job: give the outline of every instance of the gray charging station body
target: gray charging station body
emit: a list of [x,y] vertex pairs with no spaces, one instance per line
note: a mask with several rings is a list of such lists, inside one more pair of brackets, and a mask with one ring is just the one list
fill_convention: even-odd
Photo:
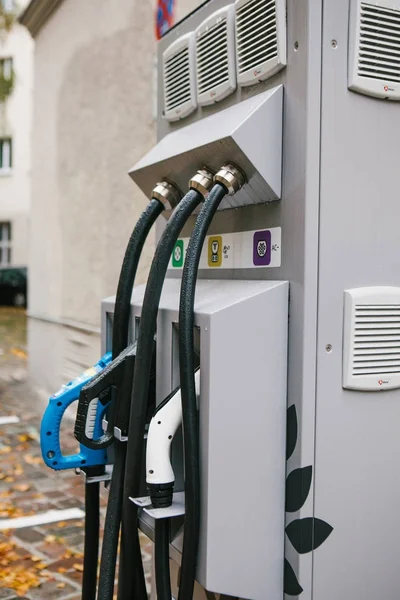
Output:
[[[274,501],[281,496],[285,478],[281,473],[274,500],[249,503],[246,498],[253,481],[243,479],[243,489],[226,489],[226,502],[235,501],[251,538],[256,537],[265,582],[272,581],[277,571],[269,551],[286,538],[279,567],[282,573],[284,556],[286,598],[299,597],[305,600],[397,600],[400,559],[398,551],[400,488],[396,473],[396,457],[400,455],[400,390],[358,391],[343,388],[344,292],[349,289],[374,286],[400,286],[398,174],[400,111],[399,104],[357,94],[348,89],[349,0],[287,0],[287,67],[267,82],[239,89],[220,103],[198,109],[183,122],[169,123],[162,117],[162,96],[160,92],[158,139],[273,88],[283,85],[282,190],[280,203],[267,195],[248,205],[218,211],[208,232],[226,246],[241,244],[241,234],[268,230],[279,237],[274,246],[281,258],[267,266],[231,260],[214,268],[203,261],[200,275],[199,298],[211,301],[213,293],[210,281],[215,280],[216,290],[223,289],[222,281],[259,285],[259,280],[269,282],[282,292],[282,310],[271,339],[265,339],[264,348],[270,357],[271,344],[279,346],[280,359],[278,371],[283,368],[285,349],[284,289],[290,287],[287,384],[288,444],[286,503],[286,534]],[[171,41],[196,28],[211,13],[227,4],[226,0],[211,0],[169,33],[159,42],[159,60]],[[217,461],[203,482],[205,494],[213,494],[212,485],[221,494],[219,516],[207,523],[202,540],[210,541],[224,524],[225,504],[222,474],[213,479],[213,468],[225,468]],[[273,600],[284,597],[283,584],[279,591],[257,595],[252,588],[240,589],[237,562],[230,563],[226,552],[227,573],[221,569],[221,578],[233,581],[235,589],[210,589],[247,598]],[[253,334],[260,344],[258,333],[237,321],[221,331],[232,361],[243,342],[251,352]],[[261,435],[244,439],[238,473],[246,470],[250,455],[255,452],[268,472],[268,441]],[[249,395],[235,405],[244,426],[259,432],[258,411],[266,406],[262,402],[252,415],[252,378],[248,379]],[[159,325],[166,347],[173,346],[170,323],[176,320],[177,297],[172,304],[161,307]],[[255,317],[265,335],[270,325],[270,291],[250,297],[266,300],[260,313],[237,312],[239,320]],[[175,385],[170,353],[167,349],[168,360],[158,373],[159,402]],[[177,294],[182,267],[171,264],[165,288]],[[198,579],[205,585],[216,581],[205,566],[207,549],[202,545]],[[243,575],[254,563],[243,549],[234,549]],[[222,376],[217,388],[225,402],[224,383],[229,384],[229,368],[221,361]],[[265,400],[275,383],[267,368],[263,381],[254,382],[255,388],[266,385]],[[204,356],[205,336],[201,331],[202,361],[221,360],[210,347]],[[103,351],[107,344],[106,311],[112,311],[112,301],[104,302]],[[179,532],[171,547],[172,564],[179,564]],[[273,513],[282,529],[272,534],[265,529]],[[195,216],[182,232],[182,239],[189,237]],[[218,317],[200,313],[198,325]],[[279,446],[285,458],[281,439],[272,438],[274,453]],[[225,556],[210,554],[210,560],[223,562]],[[206,598],[199,585],[195,598]],[[226,481],[238,481],[233,470]],[[149,534],[152,526],[143,522],[143,529]],[[253,445],[258,438],[260,453]],[[163,86],[160,72],[159,89]]]

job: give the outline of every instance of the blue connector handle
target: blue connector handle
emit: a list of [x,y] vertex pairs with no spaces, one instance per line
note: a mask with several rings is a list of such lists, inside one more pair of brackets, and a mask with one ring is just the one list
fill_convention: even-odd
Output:
[[[80,443],[80,452],[72,455],[62,455],[60,440],[60,429],[63,416],[67,408],[74,402],[78,400],[82,387],[105,368],[113,360],[110,352],[104,355],[94,366],[87,370],[74,380],[65,385],[49,399],[49,403],[43,416],[41,424],[41,448],[43,459],[47,466],[55,470],[61,470],[81,467],[100,466],[108,463],[107,450],[92,450]],[[97,401],[97,406],[93,406],[90,415],[92,422],[88,424],[92,431],[93,437],[97,438],[103,434],[102,421],[106,407]]]

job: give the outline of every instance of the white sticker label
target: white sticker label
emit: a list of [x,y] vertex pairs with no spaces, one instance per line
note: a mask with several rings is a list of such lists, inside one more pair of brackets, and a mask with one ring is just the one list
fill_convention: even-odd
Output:
[[[271,268],[281,267],[281,227],[234,233],[210,235],[206,237],[198,269],[211,269],[215,268],[226,269]],[[182,269],[190,238],[180,238],[176,243],[170,260],[169,269]]]

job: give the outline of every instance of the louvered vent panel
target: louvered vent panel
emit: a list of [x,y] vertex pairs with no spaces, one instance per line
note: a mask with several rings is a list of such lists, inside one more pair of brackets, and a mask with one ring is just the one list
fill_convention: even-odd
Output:
[[343,354],[344,366],[344,387],[352,389],[367,390],[390,389],[400,387],[400,288],[372,287],[345,291],[345,316]]
[[353,355],[353,376],[367,375],[400,374],[400,304],[398,305],[356,305],[355,310],[354,348]]
[[236,31],[238,83],[243,86],[253,84],[270,77],[284,67],[286,63],[286,43],[285,2],[281,0],[236,0]]
[[195,76],[194,71],[194,44],[192,40],[192,33],[181,38],[172,44],[164,53],[163,59],[164,63],[164,95],[165,107],[164,112],[167,119],[172,121],[181,119],[187,116],[196,109],[196,104],[194,80]]
[[400,82],[400,11],[386,9],[368,4],[362,2],[361,7],[360,34],[360,40],[358,64],[358,74],[364,77],[396,82]]
[[196,31],[196,60],[197,82],[197,96],[199,105],[207,105],[221,100],[234,91],[236,84],[236,79],[234,57],[234,36],[233,5],[212,14]]
[[394,0],[389,2],[380,0],[379,4],[357,0],[352,0],[352,13],[350,31],[349,80],[349,88],[374,96],[396,100],[400,99],[400,0]]

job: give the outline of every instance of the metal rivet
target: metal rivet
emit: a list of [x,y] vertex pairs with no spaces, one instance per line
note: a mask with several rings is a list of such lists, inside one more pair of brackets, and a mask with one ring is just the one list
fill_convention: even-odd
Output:
[[332,350],[332,346],[331,344],[327,344],[325,348],[326,352],[330,353]]
[[337,45],[337,41],[336,40],[332,40],[331,43],[331,47],[334,49],[336,49],[338,44]]
[[54,458],[55,454],[55,452],[53,451],[48,451],[47,453],[47,457],[50,459]]
[[153,470],[149,470],[149,473],[152,474],[155,472]]
[[299,43],[297,40],[294,44],[294,50],[297,52],[299,48]]

